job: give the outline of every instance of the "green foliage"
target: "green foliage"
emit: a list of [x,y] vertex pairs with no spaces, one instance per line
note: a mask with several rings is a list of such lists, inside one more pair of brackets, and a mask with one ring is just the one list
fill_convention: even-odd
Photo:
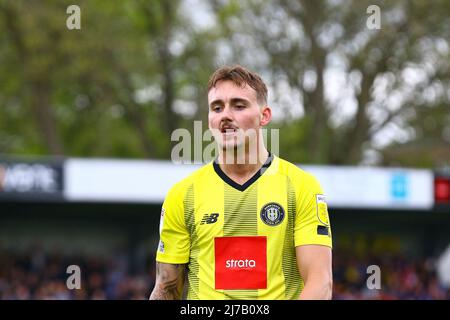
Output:
[[[450,34],[448,13],[450,9],[449,1],[406,1],[390,2],[350,1],[343,3],[336,1],[213,1],[200,4],[201,8],[189,8],[185,1],[147,0],[125,1],[81,0],[77,2],[81,9],[81,30],[66,29],[67,8],[73,2],[50,0],[37,1],[15,0],[0,0],[0,154],[17,154],[149,158],[169,158],[174,143],[169,140],[175,128],[193,129],[193,120],[207,120],[206,84],[210,75],[219,63],[241,63],[261,73],[271,86],[272,103],[276,109],[288,94],[276,86],[281,82],[298,94],[285,104],[286,117],[271,126],[280,128],[280,154],[293,162],[355,164],[362,162],[364,149],[376,149],[384,158],[383,164],[431,166],[446,162],[447,153],[438,151],[449,142],[449,107],[448,90],[450,74],[448,41]],[[338,100],[331,101],[324,92],[333,84],[325,76],[338,57],[353,92],[339,94],[342,99],[351,96],[357,110],[340,122],[342,103]],[[374,144],[376,135],[392,123],[414,133],[405,141],[393,141],[390,146],[379,148]],[[369,31],[366,26],[366,8],[371,4],[380,5],[382,12],[382,29]],[[409,67],[426,73],[425,81],[413,84],[405,75]],[[194,10],[200,9],[208,13],[213,22],[200,28],[195,20],[204,18]],[[405,96],[397,109],[387,103],[401,91]],[[316,86],[305,86],[304,77],[307,72],[316,74]],[[382,80],[391,79],[384,93],[375,95]],[[407,152],[397,152],[406,142],[415,146]],[[288,116],[298,106],[302,107],[301,117]],[[179,105],[190,105],[188,112],[179,109]],[[360,75],[360,81],[350,80],[354,75]],[[423,149],[431,145],[436,146],[433,150]]]
[[[273,104],[280,105],[289,97],[290,109],[294,109],[303,116],[294,121],[288,117],[279,124],[282,128],[282,144],[286,158],[296,162],[344,164],[358,164],[365,161],[364,152],[370,149],[382,156],[386,143],[381,146],[377,141],[395,126],[402,134],[402,139],[391,138],[393,143],[403,143],[416,139],[413,133],[414,121],[421,118],[416,110],[426,107],[432,109],[442,102],[449,108],[448,88],[450,77],[450,59],[449,40],[450,36],[449,1],[428,2],[420,1],[339,1],[279,0],[267,2],[253,0],[243,2],[239,16],[240,24],[231,23],[230,34],[238,35],[231,40],[236,55],[232,58],[265,73],[272,85]],[[377,5],[380,10],[380,29],[370,30],[366,24],[369,15],[366,11],[370,5]],[[435,132],[432,138],[438,145],[442,145],[442,135]],[[344,86],[341,79],[330,78],[332,74],[346,79]],[[230,17],[228,21],[235,21],[236,17]],[[427,99],[430,95],[430,90],[434,96]]]

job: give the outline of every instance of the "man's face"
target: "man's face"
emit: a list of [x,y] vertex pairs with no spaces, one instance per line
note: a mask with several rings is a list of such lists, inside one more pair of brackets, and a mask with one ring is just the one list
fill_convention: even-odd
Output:
[[266,124],[263,114],[264,109],[258,104],[255,90],[248,85],[241,87],[238,86],[231,81],[219,81],[208,93],[208,97],[209,113],[208,117],[209,121],[209,129],[212,130],[213,135],[220,149],[238,148],[244,145],[246,141],[256,139],[256,135],[261,126]]

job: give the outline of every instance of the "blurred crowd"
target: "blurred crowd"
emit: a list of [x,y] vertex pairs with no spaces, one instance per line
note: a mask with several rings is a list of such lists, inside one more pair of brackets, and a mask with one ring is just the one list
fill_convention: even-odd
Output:
[[[334,287],[333,299],[340,300],[412,300],[446,300],[450,299],[450,288],[446,288],[439,283],[436,271],[436,261],[433,257],[417,258],[409,257],[400,253],[371,254],[363,256],[355,255],[353,251],[337,250],[333,254],[333,265]],[[380,275],[380,282],[377,288],[375,273],[379,271]],[[368,269],[369,266],[376,266],[371,268]]]
[[[147,299],[154,285],[155,273],[153,257],[149,257],[145,272],[130,272],[129,258],[125,255],[116,254],[112,257],[85,254],[81,255],[71,254],[63,254],[59,252],[45,252],[34,248],[20,253],[16,251],[0,249],[0,299],[12,300],[19,299],[60,299],[65,300],[72,299],[76,300],[115,299]],[[435,261],[431,258],[415,259],[399,253],[388,253],[378,254],[371,252],[365,255],[360,255],[351,250],[335,249],[333,253],[334,299],[450,299],[450,288],[446,288],[439,284],[435,270]],[[68,290],[66,282],[70,274],[66,273],[68,265],[79,265],[81,272],[81,289]],[[370,264],[379,266],[381,275],[380,289],[368,289],[367,280],[373,272],[368,273],[367,268]]]
[[[129,258],[125,255],[117,254],[112,257],[103,257],[98,255],[84,254],[63,254],[58,251],[48,252],[33,249],[20,253],[10,250],[0,250],[0,299],[7,299],[68,300],[105,300],[118,299],[123,300],[148,299],[150,292],[154,285],[154,265],[149,260],[148,272],[142,273],[136,273],[130,272]],[[80,289],[68,290],[67,281],[71,285],[77,284],[72,277],[74,271],[67,273],[67,267],[71,265],[79,266],[81,275]]]

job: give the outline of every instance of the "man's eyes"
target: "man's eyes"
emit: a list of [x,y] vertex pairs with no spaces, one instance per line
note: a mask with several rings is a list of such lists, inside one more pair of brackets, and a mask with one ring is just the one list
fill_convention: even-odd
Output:
[[[212,106],[211,109],[212,111],[217,112],[218,112],[222,110],[222,106],[216,105],[218,106]],[[244,109],[247,107],[244,105],[242,105],[238,104],[240,105],[235,105],[233,106],[234,108],[240,110],[240,109]]]

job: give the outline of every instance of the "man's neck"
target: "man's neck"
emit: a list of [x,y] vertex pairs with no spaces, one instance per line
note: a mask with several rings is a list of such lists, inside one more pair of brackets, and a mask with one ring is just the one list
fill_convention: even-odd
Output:
[[263,165],[267,160],[270,154],[264,146],[259,148],[256,156],[247,152],[243,155],[238,156],[236,150],[233,154],[234,157],[228,157],[232,159],[227,159],[226,151],[219,152],[219,165],[222,171],[230,178],[239,184],[243,184],[251,178]]

